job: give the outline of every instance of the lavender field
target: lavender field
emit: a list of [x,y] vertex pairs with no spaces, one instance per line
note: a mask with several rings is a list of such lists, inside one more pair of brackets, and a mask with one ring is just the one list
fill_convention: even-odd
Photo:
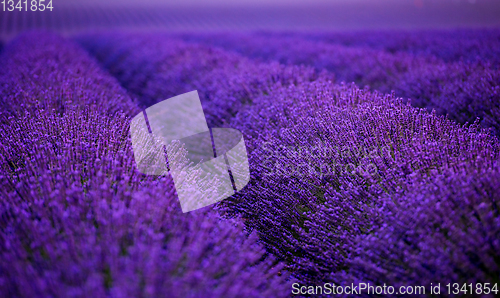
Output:
[[[118,31],[74,34],[64,37],[56,33],[37,31],[20,34],[0,47],[0,297],[291,297],[293,284],[308,285],[369,283],[373,285],[412,286],[457,283],[497,285],[498,292],[475,292],[478,296],[495,297],[500,289],[500,29],[459,29],[447,30],[353,32],[155,33]],[[182,214],[172,176],[146,176],[136,169],[129,133],[130,120],[140,111],[160,101],[197,89],[209,127],[230,127],[242,131],[247,149],[251,178],[246,188],[218,204]],[[373,296],[366,293],[339,296]]]

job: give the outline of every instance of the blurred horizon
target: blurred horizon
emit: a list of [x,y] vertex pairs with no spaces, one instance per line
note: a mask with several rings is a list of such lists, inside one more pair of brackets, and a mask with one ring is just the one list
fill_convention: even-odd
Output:
[[114,30],[118,29],[180,31],[256,31],[260,30],[281,31],[292,30],[307,31],[312,30],[335,31],[398,30],[442,29],[500,27],[500,1],[492,0],[336,0],[331,1],[323,0],[300,1],[296,0],[280,0],[268,1],[262,0],[233,2],[228,0],[205,1],[201,0],[186,0],[181,3],[171,0],[163,1],[155,0],[137,1],[127,0],[123,1],[113,0],[104,3],[94,0],[84,2],[75,0],[53,1],[53,11],[0,11],[0,38],[8,39],[23,31],[35,29],[46,29],[64,34],[98,30]]

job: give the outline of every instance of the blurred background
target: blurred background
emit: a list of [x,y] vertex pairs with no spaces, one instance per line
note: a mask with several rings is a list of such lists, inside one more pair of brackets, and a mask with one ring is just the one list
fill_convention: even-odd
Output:
[[[7,0],[0,4],[0,39],[8,39],[25,30],[42,28],[57,31],[63,34],[69,34],[92,30],[112,30],[117,28],[134,30],[207,31],[239,30],[244,31],[267,30],[336,30],[340,31],[374,29],[431,29],[493,27],[500,27],[500,1],[496,0],[311,0],[304,1],[294,0],[244,0],[240,1],[220,0],[207,1],[201,0],[166,1],[154,0],[132,1],[109,0],[105,1],[52,0],[52,10],[38,11],[26,11],[23,3],[20,11],[16,8],[18,0]],[[15,5],[13,11],[8,11],[11,3]],[[46,5],[51,1],[45,0]]]

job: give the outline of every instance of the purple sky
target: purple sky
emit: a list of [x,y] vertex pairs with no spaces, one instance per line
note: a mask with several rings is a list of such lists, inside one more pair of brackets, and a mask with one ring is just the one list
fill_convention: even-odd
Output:
[[[220,11],[230,14],[229,10],[235,10],[242,21],[251,22],[265,22],[259,19],[259,11],[264,15],[275,14],[282,27],[293,26],[293,22],[298,22],[301,27],[324,27],[328,29],[354,29],[405,28],[403,29],[493,26],[500,26],[500,0],[180,0],[108,0],[104,1],[98,0],[83,1],[75,0],[66,0],[66,3],[92,3],[109,6],[117,5],[122,6],[161,6],[166,9],[181,8],[192,10],[195,15],[205,11],[206,15],[215,14],[220,18],[224,18]],[[248,14],[244,14],[245,9],[249,10]],[[299,16],[302,11],[304,16]]]
[[0,12],[0,38],[9,38],[24,30],[43,27],[48,29],[70,33],[78,31],[124,28],[154,30],[186,31],[263,30],[332,30],[339,31],[393,29],[437,29],[479,27],[500,27],[500,0],[309,0],[305,1],[293,0],[184,0],[180,1],[166,0],[116,0],[96,1],[58,0],[53,3],[54,11],[50,12]]

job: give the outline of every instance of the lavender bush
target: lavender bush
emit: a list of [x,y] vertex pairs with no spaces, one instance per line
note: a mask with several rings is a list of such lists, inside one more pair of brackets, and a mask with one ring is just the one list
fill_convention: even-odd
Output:
[[[291,88],[276,96],[283,104],[283,110],[273,105],[276,114],[263,114],[259,106],[251,113],[255,124],[257,118],[264,122],[274,116],[279,124],[287,121],[288,129],[267,130],[261,146],[251,152],[250,161],[253,176],[249,186],[233,201],[228,201],[229,208],[244,214],[248,225],[259,230],[261,236],[273,253],[288,261],[291,270],[302,280],[313,283],[326,279],[329,273],[349,268],[347,261],[358,244],[353,241],[356,235],[369,233],[380,224],[379,209],[384,195],[407,189],[410,177],[418,177],[423,180],[431,178],[447,169],[460,169],[464,163],[472,168],[488,168],[498,159],[499,147],[497,142],[476,126],[462,128],[446,119],[411,107],[390,96],[383,97],[353,88],[342,93],[328,86],[317,85],[309,88]],[[299,113],[288,108],[295,102],[315,102],[320,98],[325,102],[319,105],[328,110],[318,112],[312,117],[293,117]],[[337,102],[339,106],[328,109],[328,105]],[[241,118],[251,118],[247,114]]]
[[[385,195],[408,189],[411,178],[428,179],[447,170],[458,170],[464,163],[474,169],[485,169],[498,159],[498,142],[476,124],[462,127],[445,118],[411,107],[393,95],[384,95],[351,85],[335,85],[328,80],[328,75],[322,75],[314,81],[299,79],[276,82],[266,78],[273,78],[275,63],[256,63],[259,71],[246,71],[234,66],[249,63],[246,58],[222,52],[209,46],[187,45],[175,39],[168,39],[161,35],[141,37],[135,35],[111,40],[92,42],[95,37],[87,37],[84,42],[122,83],[136,94],[157,94],[158,98],[167,97],[171,89],[180,86],[191,86],[202,91],[216,89],[220,98],[227,98],[240,107],[239,113],[228,119],[225,110],[234,106],[219,105],[219,109],[208,110],[213,117],[220,113],[227,124],[243,131],[248,149],[252,178],[248,186],[233,198],[222,203],[219,209],[227,214],[242,214],[249,229],[256,229],[268,250],[287,262],[288,268],[303,282],[317,283],[329,279],[331,273],[346,269],[350,266],[349,259],[357,247],[356,237],[376,230],[381,220],[379,211]],[[267,82],[265,90],[253,89],[251,103],[246,103],[247,97],[225,87],[228,81],[238,81],[242,85],[247,85],[258,77]],[[186,56],[201,61],[218,61],[219,64],[203,67],[198,63],[187,71],[178,72],[186,63]],[[137,86],[128,82],[136,82],[149,77],[148,85]],[[231,55],[231,59],[220,59],[225,55]],[[282,68],[293,70],[298,68],[291,66]]]
[[[230,35],[188,35],[183,37],[188,40],[206,43],[234,51],[250,57],[266,61],[278,61],[286,64],[311,66],[318,70],[326,70],[331,73],[330,77],[336,81],[354,82],[360,86],[367,85],[386,94],[394,90],[397,96],[411,99],[414,106],[433,109],[461,123],[474,122],[476,117],[480,117],[483,128],[492,128],[496,135],[500,134],[499,116],[500,88],[499,84],[500,70],[494,57],[500,56],[497,47],[478,52],[479,57],[472,59],[448,59],[449,63],[442,61],[440,55],[415,55],[410,51],[396,51],[392,53],[372,47],[350,47],[340,44],[329,43],[318,37],[315,41],[292,34],[234,34]],[[485,45],[482,49],[495,42],[498,31],[485,31]],[[472,39],[470,47],[479,47],[484,38],[478,37]],[[445,38],[442,52],[451,47]],[[425,48],[431,42],[423,39],[420,47]],[[457,50],[458,57],[466,52],[472,55],[470,51]],[[318,35],[328,41],[328,34]],[[434,44],[439,39],[430,34]],[[355,33],[352,38],[357,38]]]
[[247,239],[238,220],[222,221],[209,208],[187,214],[181,213],[171,178],[152,178],[144,176],[135,171],[130,145],[122,146],[127,140],[128,119],[124,117],[107,118],[90,109],[78,112],[71,111],[62,116],[40,112],[13,120],[10,127],[2,127],[0,135],[11,147],[2,149],[2,160],[13,160],[10,150],[29,156],[20,167],[13,168],[3,163],[1,212],[2,216],[1,289],[5,296],[48,296],[67,297],[93,294],[99,296],[156,296],[171,293],[169,297],[233,297],[237,295],[250,296],[283,296],[289,287],[278,274],[282,267],[268,259],[261,261],[264,252],[256,243],[255,233]]
[[[72,95],[71,100],[78,105],[67,105],[64,110],[48,109],[25,109],[1,114],[0,137],[0,174],[1,178],[0,227],[0,290],[2,296],[43,297],[79,297],[83,296],[144,297],[225,297],[286,296],[290,288],[285,271],[258,245],[255,232],[247,236],[240,219],[222,220],[217,213],[209,208],[182,215],[171,177],[144,176],[136,171],[128,138],[129,117],[121,112],[115,113],[110,110],[137,109],[122,89],[100,70],[95,78],[93,72],[81,73],[75,78],[71,72],[57,80],[50,77],[40,77],[32,81],[34,89],[25,89],[24,99],[29,103],[35,103],[38,96],[51,82],[52,94],[57,94],[67,86],[75,86],[81,82],[111,82],[110,88],[97,84],[84,85]],[[114,90],[121,90],[123,97],[113,105],[106,106],[106,98],[88,106],[90,98],[87,94],[114,94]],[[49,62],[42,58],[24,61],[20,69],[34,69]],[[50,62],[56,51],[66,51],[61,48],[46,48],[45,56]],[[57,66],[62,69],[75,69],[70,59]],[[61,47],[65,46],[63,39],[58,38]],[[20,40],[9,46],[12,50]],[[47,97],[46,107],[52,106]]]
[[[382,227],[372,235],[360,237],[357,246],[356,255],[352,257],[350,271],[337,274],[334,279],[342,283],[361,281],[377,285],[390,284],[395,286],[413,284],[426,285],[441,283],[444,293],[446,283],[473,284],[474,293],[483,294],[487,291],[482,289],[482,285],[489,282],[492,286],[499,283],[500,265],[498,253],[500,248],[499,197],[500,174],[498,162],[490,167],[480,170],[465,167],[458,171],[446,171],[429,181],[413,181],[414,185],[407,192],[401,192],[386,198],[382,214],[384,218]],[[489,296],[495,296],[493,292]]]

